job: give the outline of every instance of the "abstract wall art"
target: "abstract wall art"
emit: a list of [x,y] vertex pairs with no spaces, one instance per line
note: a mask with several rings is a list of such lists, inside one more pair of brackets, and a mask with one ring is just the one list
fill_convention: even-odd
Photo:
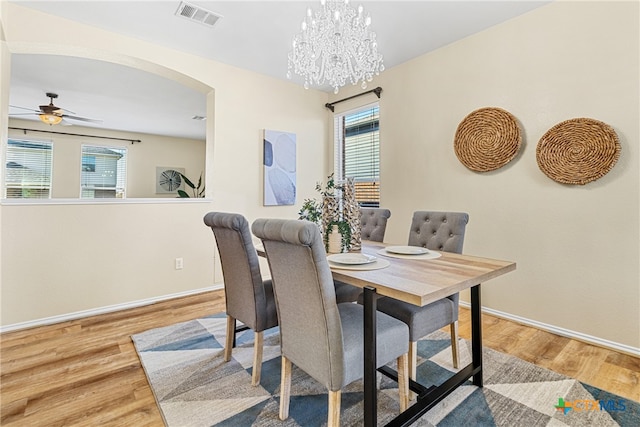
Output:
[[264,206],[294,205],[296,202],[296,135],[292,133],[269,130],[264,129],[263,148],[264,184]]

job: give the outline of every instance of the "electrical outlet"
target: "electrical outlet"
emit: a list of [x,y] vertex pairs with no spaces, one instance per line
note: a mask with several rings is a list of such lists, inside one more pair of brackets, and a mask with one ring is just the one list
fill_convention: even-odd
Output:
[[176,258],[175,261],[175,268],[176,270],[180,270],[183,269],[183,258]]

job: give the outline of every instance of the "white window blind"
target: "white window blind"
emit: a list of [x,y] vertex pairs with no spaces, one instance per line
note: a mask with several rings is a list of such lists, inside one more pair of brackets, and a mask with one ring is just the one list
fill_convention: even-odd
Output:
[[379,109],[378,104],[335,116],[334,127],[335,154],[334,159],[334,175],[340,180],[354,177],[356,197],[361,206],[378,207],[380,203],[380,161],[379,138]]
[[49,141],[36,141],[30,140],[8,139],[6,154],[5,181],[5,198],[51,198],[52,154],[53,143]]
[[127,149],[120,147],[111,147],[88,145],[82,145],[81,188],[81,198],[126,198],[126,163]]

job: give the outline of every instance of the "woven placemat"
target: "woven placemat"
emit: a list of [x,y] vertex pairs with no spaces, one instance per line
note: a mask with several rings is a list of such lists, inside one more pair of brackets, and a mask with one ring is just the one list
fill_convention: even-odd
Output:
[[600,121],[588,118],[576,118],[558,123],[546,132],[539,141],[536,150],[536,157],[539,168],[551,179],[560,183],[582,185],[598,179],[608,173],[618,160],[621,149],[616,132],[612,127]]
[[520,148],[522,140],[520,129],[514,116],[502,109],[487,107],[474,111],[464,118],[457,128],[454,140],[454,150],[460,162],[473,171],[485,172],[497,169],[505,165],[516,156]]

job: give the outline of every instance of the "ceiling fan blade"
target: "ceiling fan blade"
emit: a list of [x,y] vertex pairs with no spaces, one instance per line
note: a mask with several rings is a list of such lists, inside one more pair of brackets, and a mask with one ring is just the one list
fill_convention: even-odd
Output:
[[67,114],[64,114],[62,115],[63,119],[68,119],[72,120],[88,122],[100,123],[103,121],[100,119],[94,119],[82,117],[66,115]]
[[16,108],[26,110],[33,112],[39,113],[40,112],[39,110],[35,110],[32,108],[23,107],[11,105],[8,106],[11,108]]
[[31,111],[31,113],[21,113],[9,114],[10,116],[31,115],[41,116],[46,115],[56,116],[62,118],[61,124],[64,125],[69,126],[73,124],[68,120],[75,121],[100,123],[104,120],[98,119],[93,119],[79,116],[75,116],[73,112],[54,105],[53,100],[59,96],[53,93],[47,93],[46,95],[51,99],[49,104],[40,105],[38,110],[22,107],[10,105],[12,107]]
[[56,108],[62,115],[62,113],[77,114],[77,113],[68,109],[62,107],[56,106],[54,104],[54,108]]
[[39,107],[41,112],[47,114],[63,115],[64,111],[62,109],[52,104],[48,104],[50,105],[40,105]]

